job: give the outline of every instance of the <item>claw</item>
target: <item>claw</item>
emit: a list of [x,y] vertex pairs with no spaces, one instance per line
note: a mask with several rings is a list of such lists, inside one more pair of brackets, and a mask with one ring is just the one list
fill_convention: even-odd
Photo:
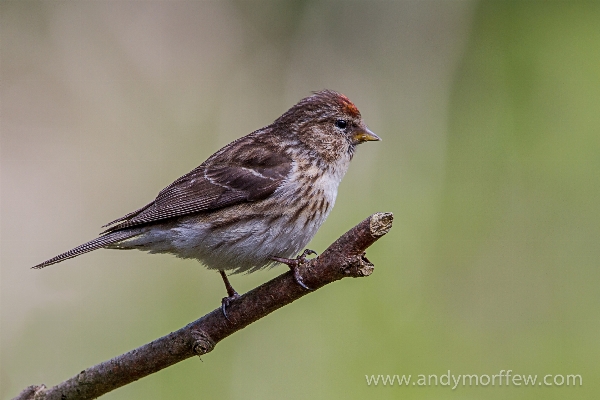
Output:
[[226,319],[231,322],[231,321],[226,311],[227,307],[229,307],[230,303],[235,300],[239,298],[240,296],[238,293],[234,293],[234,295],[226,297],[223,298],[221,304],[221,310]]
[[231,322],[227,314],[226,309],[230,304],[232,302],[240,297],[240,296],[235,290],[230,283],[224,271],[222,270],[218,270],[223,280],[227,290],[228,296],[223,298],[221,304],[221,310],[226,319]]
[[306,290],[313,290],[304,283],[302,278],[299,272],[299,266],[307,262],[307,255],[318,255],[315,251],[309,249],[305,249],[302,254],[298,255],[295,259],[282,258],[278,257],[271,257],[272,260],[285,264],[289,267],[297,284]]
[[298,285],[299,285],[303,288],[308,291],[312,291],[312,289],[307,286],[303,281],[302,277],[300,276],[298,268],[293,268],[295,269],[292,269],[294,279]]
[[301,256],[306,262],[306,256],[309,255],[317,255],[319,254],[315,251],[310,249],[305,249]]

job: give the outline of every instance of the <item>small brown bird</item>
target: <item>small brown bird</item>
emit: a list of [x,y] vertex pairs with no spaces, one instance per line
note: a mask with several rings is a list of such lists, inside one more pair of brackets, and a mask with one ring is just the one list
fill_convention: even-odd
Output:
[[156,253],[168,253],[183,258],[197,259],[210,269],[219,270],[229,295],[222,302],[224,315],[227,304],[239,296],[228,281],[225,271],[240,272],[252,272],[278,262],[288,264],[298,284],[308,289],[297,272],[297,267],[312,250],[307,250],[295,259],[291,259],[311,240],[332,209],[336,198],[339,183],[347,171],[357,145],[366,141],[377,141],[381,139],[368,129],[355,105],[345,95],[325,89],[301,100],[271,124],[232,142],[214,154],[198,167],[163,189],[151,203],[104,226],[108,228],[97,238],[33,267],[42,268],[100,248],[119,249],[135,249]]

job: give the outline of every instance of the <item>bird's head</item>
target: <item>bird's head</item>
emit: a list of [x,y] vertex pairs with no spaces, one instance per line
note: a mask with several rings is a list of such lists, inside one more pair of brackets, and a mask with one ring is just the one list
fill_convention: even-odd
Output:
[[376,134],[369,130],[362,118],[360,113],[356,106],[344,95],[331,90],[323,90],[301,100],[274,122],[290,134],[296,137],[310,149],[318,154],[327,161],[332,162],[346,155],[351,158],[357,145],[367,141],[377,141],[381,140]]

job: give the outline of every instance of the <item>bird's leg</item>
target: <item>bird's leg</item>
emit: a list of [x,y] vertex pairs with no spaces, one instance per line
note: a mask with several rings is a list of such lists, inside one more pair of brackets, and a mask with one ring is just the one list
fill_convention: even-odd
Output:
[[318,255],[315,251],[309,249],[305,249],[303,253],[299,255],[294,259],[283,258],[271,256],[271,260],[279,262],[285,264],[289,267],[293,274],[294,280],[302,287],[307,290],[312,290],[303,282],[302,278],[299,273],[299,266],[307,262],[308,262],[307,257],[308,254]]
[[231,302],[239,298],[240,296],[235,290],[230,283],[227,276],[223,270],[218,270],[221,276],[225,285],[227,291],[228,297],[224,297],[222,300],[222,304],[221,309],[223,314],[228,321],[229,318],[226,312],[226,308],[230,305]]

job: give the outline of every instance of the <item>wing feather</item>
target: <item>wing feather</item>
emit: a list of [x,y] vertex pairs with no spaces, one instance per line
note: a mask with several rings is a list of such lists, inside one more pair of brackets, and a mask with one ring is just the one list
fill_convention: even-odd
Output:
[[235,156],[225,161],[211,158],[205,163],[178,179],[161,191],[153,202],[108,224],[113,225],[104,232],[112,232],[131,227],[199,212],[213,210],[245,202],[259,201],[268,197],[278,188],[287,177],[291,170],[292,162],[290,158],[261,146],[249,151],[241,151]]

